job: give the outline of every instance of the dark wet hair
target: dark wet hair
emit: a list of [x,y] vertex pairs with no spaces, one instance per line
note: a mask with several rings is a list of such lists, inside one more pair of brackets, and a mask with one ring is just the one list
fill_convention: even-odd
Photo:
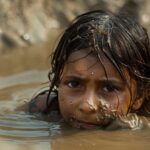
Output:
[[[123,74],[122,67],[125,67],[128,71],[131,77],[132,77],[137,81],[137,85],[139,92],[144,91],[149,91],[150,87],[150,53],[149,40],[148,35],[146,30],[132,18],[125,16],[117,14],[117,15],[110,14],[100,10],[91,11],[81,15],[76,18],[72,23],[65,31],[60,40],[54,52],[51,62],[51,70],[49,74],[50,83],[50,87],[47,102],[48,106],[48,100],[50,95],[52,91],[57,90],[56,86],[59,78],[61,74],[65,63],[70,55],[74,52],[82,49],[91,48],[98,57],[102,64],[101,58],[102,54],[110,60],[110,61],[115,67],[126,84],[127,84],[125,75]],[[145,99],[148,101],[149,100],[149,96],[147,94]],[[129,90],[130,88],[128,84]]]

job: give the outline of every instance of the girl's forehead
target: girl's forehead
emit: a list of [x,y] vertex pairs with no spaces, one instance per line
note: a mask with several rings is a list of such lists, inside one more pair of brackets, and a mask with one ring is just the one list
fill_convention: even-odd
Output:
[[120,78],[121,78],[118,71],[117,70],[111,62],[103,55],[99,56],[101,57],[99,59],[98,56],[89,49],[83,49],[85,50],[80,50],[72,53],[69,57],[66,63],[65,64],[64,69],[68,72],[76,72],[85,73],[95,72],[100,75],[101,74],[102,76],[102,74],[106,76],[114,76]]
[[66,64],[72,63],[70,64],[77,63],[79,64],[84,61],[84,63],[85,61],[88,66],[88,63],[91,67],[93,64],[93,67],[98,64],[101,66],[103,66],[105,70],[105,66],[107,69],[107,65],[108,66],[112,68],[117,72],[118,72],[112,63],[103,53],[99,53],[99,54],[94,51],[93,49],[89,48],[85,49],[83,49],[76,51],[75,51],[72,53],[71,53],[66,62]]
[[[66,63],[65,64],[64,69],[66,69],[70,72],[69,70],[74,71],[79,70],[83,70],[85,72],[87,70],[89,71],[94,70],[98,73],[99,72],[103,72],[104,75],[108,77],[110,76],[114,76],[121,79],[119,80],[122,80],[122,78],[119,72],[116,68],[107,57],[103,54],[99,55],[99,58],[98,56],[95,52],[91,51],[93,50],[89,48],[87,49],[82,49],[74,52],[70,54]],[[131,77],[127,69],[123,67],[120,67],[120,71],[124,74],[121,74],[125,77],[123,78],[127,81],[126,82],[130,84],[131,80],[133,80],[135,79],[131,79]]]
[[93,60],[98,60],[98,56],[96,55],[94,51],[93,51],[89,48],[87,49],[83,49],[76,51],[73,52],[73,54],[72,52],[68,58],[67,62],[74,62],[81,59],[86,59],[93,58]]

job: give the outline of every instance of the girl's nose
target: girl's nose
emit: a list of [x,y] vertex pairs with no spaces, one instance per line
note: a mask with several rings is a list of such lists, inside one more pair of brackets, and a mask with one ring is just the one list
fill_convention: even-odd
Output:
[[99,108],[101,103],[100,102],[95,96],[92,92],[91,95],[89,92],[88,94],[81,102],[79,106],[79,110],[82,112],[86,113],[90,113],[97,112]]
[[84,113],[92,113],[96,112],[98,108],[97,107],[95,104],[91,104],[87,101],[85,101],[81,103],[79,107],[79,110]]

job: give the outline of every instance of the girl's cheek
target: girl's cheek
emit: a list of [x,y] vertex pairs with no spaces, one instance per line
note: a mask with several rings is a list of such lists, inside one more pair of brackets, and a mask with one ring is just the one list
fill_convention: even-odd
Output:
[[129,105],[129,101],[130,103],[129,97],[127,98],[123,98],[122,100],[120,97],[120,101],[119,99],[117,106],[116,104],[117,111],[118,109],[118,114],[124,115],[122,114],[126,115],[128,113]]
[[65,90],[64,88],[64,91],[62,87],[62,90],[60,87],[58,94],[58,98],[60,110],[63,116],[64,114],[64,117],[69,116],[71,113],[72,115],[72,113],[74,109],[74,104],[71,96],[69,96],[69,95]]
[[106,96],[104,97],[104,101],[107,107],[110,111],[112,111],[117,112],[115,113],[119,115],[123,114],[125,114],[129,111],[128,110],[130,103],[130,98],[129,94],[125,93],[127,94],[121,93],[120,95],[118,92],[118,95],[114,94],[116,95]]

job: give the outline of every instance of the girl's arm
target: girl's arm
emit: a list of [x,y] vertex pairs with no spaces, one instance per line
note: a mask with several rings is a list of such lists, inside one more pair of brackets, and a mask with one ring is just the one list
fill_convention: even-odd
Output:
[[20,107],[18,108],[17,109],[17,110],[22,111],[33,113],[43,112],[46,108],[47,94],[46,92],[45,94],[39,95],[37,96],[29,102],[28,102]]

